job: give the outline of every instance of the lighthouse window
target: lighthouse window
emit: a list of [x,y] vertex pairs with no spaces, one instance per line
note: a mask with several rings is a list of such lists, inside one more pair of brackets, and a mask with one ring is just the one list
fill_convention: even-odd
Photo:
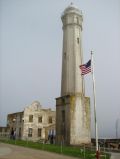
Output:
[[76,17],[77,21],[77,24],[79,24],[79,19],[80,18]]
[[79,45],[79,38],[77,38],[77,42]]
[[66,58],[66,52],[64,52],[64,58]]

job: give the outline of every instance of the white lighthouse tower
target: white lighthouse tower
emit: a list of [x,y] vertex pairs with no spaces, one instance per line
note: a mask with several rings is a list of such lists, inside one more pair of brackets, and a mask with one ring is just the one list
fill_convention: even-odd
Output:
[[61,91],[61,97],[57,98],[56,99],[56,140],[58,144],[62,141],[66,144],[74,145],[78,145],[84,143],[90,143],[91,140],[90,135],[90,99],[89,97],[85,97],[83,89],[83,79],[81,75],[79,67],[82,63],[83,58],[82,47],[82,23],[83,19],[82,12],[75,6],[71,3],[64,11],[61,17],[63,25],[63,41],[62,62],[62,70]]
[[62,69],[62,75],[61,92],[61,96],[67,95],[70,94],[81,93],[82,91],[82,78],[80,74],[79,65],[82,64],[82,40],[81,36],[82,30],[82,23],[83,19],[81,11],[72,4],[66,8],[61,18],[63,23],[63,46]]

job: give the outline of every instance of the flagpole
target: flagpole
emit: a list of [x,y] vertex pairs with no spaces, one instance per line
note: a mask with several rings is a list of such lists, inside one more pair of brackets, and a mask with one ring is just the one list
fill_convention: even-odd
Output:
[[85,125],[85,113],[84,115],[85,111],[85,83],[84,79],[85,81],[83,74],[82,77],[82,82],[83,80],[82,87],[82,98],[83,110],[84,114],[83,112],[83,128]]
[[91,68],[92,66],[91,70],[93,83],[93,90],[94,104],[94,113],[95,127],[95,131],[96,145],[96,159],[99,159],[99,154],[98,141],[98,129],[97,124],[96,111],[96,93],[95,82],[94,69],[94,64],[93,53],[91,50]]

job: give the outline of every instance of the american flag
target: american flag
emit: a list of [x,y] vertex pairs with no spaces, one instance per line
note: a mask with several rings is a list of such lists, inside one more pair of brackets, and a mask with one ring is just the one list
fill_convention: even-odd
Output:
[[89,73],[90,71],[91,73],[91,61],[90,59],[87,63],[79,66],[81,70],[81,75],[84,75]]

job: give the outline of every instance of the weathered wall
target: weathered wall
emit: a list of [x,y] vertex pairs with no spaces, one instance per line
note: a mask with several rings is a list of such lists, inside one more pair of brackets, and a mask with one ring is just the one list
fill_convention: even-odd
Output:
[[[37,105],[33,104],[25,108],[24,113],[24,122],[23,135],[22,139],[27,140],[31,140],[36,141],[42,139],[47,139],[48,137],[49,130],[51,130],[51,127],[50,127],[52,124],[52,129],[55,130],[55,111],[53,111],[50,109],[42,109],[40,105]],[[32,130],[32,135],[30,138],[28,135],[28,129],[31,128],[32,128],[33,132]],[[29,122],[29,115],[33,115],[33,122]],[[40,128],[42,130],[41,133],[41,137],[38,136],[38,128]],[[38,121],[38,117],[42,117],[42,121],[40,124]],[[49,117],[52,117],[52,123],[49,123]]]
[[[73,95],[61,97],[56,99],[56,141],[59,145],[60,144],[62,140],[65,144],[69,145],[79,145],[83,143],[85,143],[87,144],[91,142],[90,131],[90,98],[87,97],[83,98],[80,93],[75,95]],[[62,118],[62,113],[63,109],[65,112],[65,120],[63,123]]]
[[[56,100],[56,143],[60,144],[62,142],[69,145],[70,143],[70,108],[69,103],[70,103],[69,99],[70,100],[69,96],[66,96],[58,98]],[[63,121],[62,115],[62,111],[65,111],[65,121]]]
[[70,130],[70,144],[73,145],[78,145],[84,143],[90,143],[91,139],[90,134],[90,105],[89,98],[85,98],[84,100],[84,98],[81,94],[77,94],[74,96],[69,97],[71,98],[70,109],[70,119],[71,123]]
[[[48,133],[54,133],[55,135],[55,117],[56,113],[50,109],[43,109],[40,104],[40,103],[36,101],[31,104],[31,105],[26,107],[23,112],[19,112],[11,114],[8,114],[7,119],[7,127],[9,127],[10,132],[13,128],[14,131],[16,131],[16,138],[20,138],[24,140],[31,140],[36,141],[42,139],[48,139]],[[32,135],[31,138],[28,134],[28,129],[31,128],[32,128]],[[33,115],[33,122],[30,122],[29,119],[29,115]],[[38,136],[38,129],[39,127],[42,131],[41,132],[41,136]],[[42,122],[38,122],[38,117],[42,117]],[[49,123],[49,117],[52,117],[52,123]],[[50,132],[51,131],[53,132]]]
[[18,113],[8,114],[7,119],[7,127],[11,128],[10,129],[10,133],[12,129],[15,131],[16,131],[16,137],[17,139],[22,137],[23,129],[23,112],[16,112]]

